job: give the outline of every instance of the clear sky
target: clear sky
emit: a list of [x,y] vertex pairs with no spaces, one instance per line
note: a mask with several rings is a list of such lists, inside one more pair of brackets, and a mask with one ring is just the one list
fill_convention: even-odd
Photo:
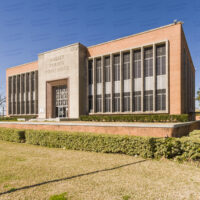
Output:
[[200,88],[200,8],[200,0],[126,0],[37,0],[1,0],[0,5],[0,86],[5,93],[6,81],[6,68],[25,63],[37,60],[37,54],[52,49],[78,42],[88,46],[115,39],[125,36],[172,23],[174,19],[184,22],[184,30],[196,70],[196,89]]

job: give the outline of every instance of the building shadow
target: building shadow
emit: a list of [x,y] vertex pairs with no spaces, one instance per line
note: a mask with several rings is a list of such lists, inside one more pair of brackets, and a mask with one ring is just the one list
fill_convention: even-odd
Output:
[[32,188],[43,185],[47,184],[52,183],[68,180],[70,180],[76,178],[90,175],[98,173],[110,171],[122,168],[124,167],[133,165],[141,163],[146,161],[148,160],[141,160],[139,161],[130,163],[118,166],[112,168],[108,168],[100,170],[98,170],[90,172],[80,174],[68,177],[66,177],[58,179],[51,180],[35,184],[22,187],[18,188],[13,188],[7,191],[0,193],[0,196],[11,193],[18,191],[27,189]]

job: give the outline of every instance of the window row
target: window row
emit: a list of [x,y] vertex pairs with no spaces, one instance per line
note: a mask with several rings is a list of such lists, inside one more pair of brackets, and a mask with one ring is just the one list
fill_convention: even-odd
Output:
[[9,115],[16,114],[37,114],[38,112],[38,107],[37,109],[38,101],[38,72],[33,72],[27,73],[14,76],[8,78],[8,111]]
[[[132,100],[133,112],[137,112],[141,111],[142,107],[142,102],[144,107],[144,111],[153,111],[153,90],[147,90],[149,91],[144,91],[143,103],[142,100],[141,91],[134,92],[133,95]],[[114,113],[115,112],[120,112],[120,93],[114,93],[113,96],[113,101],[111,101],[111,96],[110,94],[106,94],[104,99],[104,112],[111,112],[112,109]],[[155,103],[156,111],[165,111],[166,109],[166,89],[162,89],[160,90],[156,90]],[[122,96],[123,100],[122,102],[123,102],[122,106],[123,106],[122,112],[130,112],[131,108],[130,107],[131,98],[130,100],[130,92],[124,92]],[[96,95],[96,101],[95,99],[96,108],[96,112],[102,112],[102,95]],[[91,113],[94,108],[93,103],[93,97],[94,96],[90,95],[88,100],[89,102],[89,113],[90,111]]]
[[[111,65],[110,56],[106,56],[103,60],[103,64],[101,58],[97,58],[95,64],[96,70],[95,74],[96,78],[96,83],[101,83],[102,81],[102,65],[104,68],[104,81],[106,82],[110,82],[111,80]],[[156,45],[156,58],[155,63],[156,67],[155,72],[156,70],[156,75],[162,75],[166,74],[166,44]],[[153,47],[149,47],[144,49],[144,53],[143,57],[144,61],[144,77],[149,77],[153,76]],[[142,76],[142,59],[141,50],[136,50],[134,51],[133,52],[133,70],[132,72],[133,78],[141,78]],[[122,70],[123,80],[131,79],[130,78],[130,61],[131,57],[130,56],[130,52],[126,52],[122,54]],[[120,69],[120,65],[121,59],[120,54],[114,54],[112,60],[113,58],[113,81],[120,81],[120,76],[121,72]],[[93,60],[89,60],[88,67],[88,76],[89,84],[93,84],[94,79],[93,76],[94,76],[93,71]]]

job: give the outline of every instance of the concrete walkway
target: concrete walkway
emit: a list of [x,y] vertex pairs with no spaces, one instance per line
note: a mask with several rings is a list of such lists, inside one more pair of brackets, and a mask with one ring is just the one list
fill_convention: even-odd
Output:
[[181,127],[186,125],[190,125],[197,122],[197,121],[186,122],[174,123],[148,123],[130,122],[93,122],[75,121],[56,122],[12,122],[2,121],[0,124],[12,124],[31,125],[43,125],[62,126],[87,126],[106,127],[132,127],[151,128],[176,128]]

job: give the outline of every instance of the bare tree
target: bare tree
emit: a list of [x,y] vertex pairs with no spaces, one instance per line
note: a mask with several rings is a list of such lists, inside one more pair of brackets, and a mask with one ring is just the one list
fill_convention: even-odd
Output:
[[6,100],[6,96],[5,96],[3,91],[1,86],[0,91],[0,115],[5,115],[5,110]]

